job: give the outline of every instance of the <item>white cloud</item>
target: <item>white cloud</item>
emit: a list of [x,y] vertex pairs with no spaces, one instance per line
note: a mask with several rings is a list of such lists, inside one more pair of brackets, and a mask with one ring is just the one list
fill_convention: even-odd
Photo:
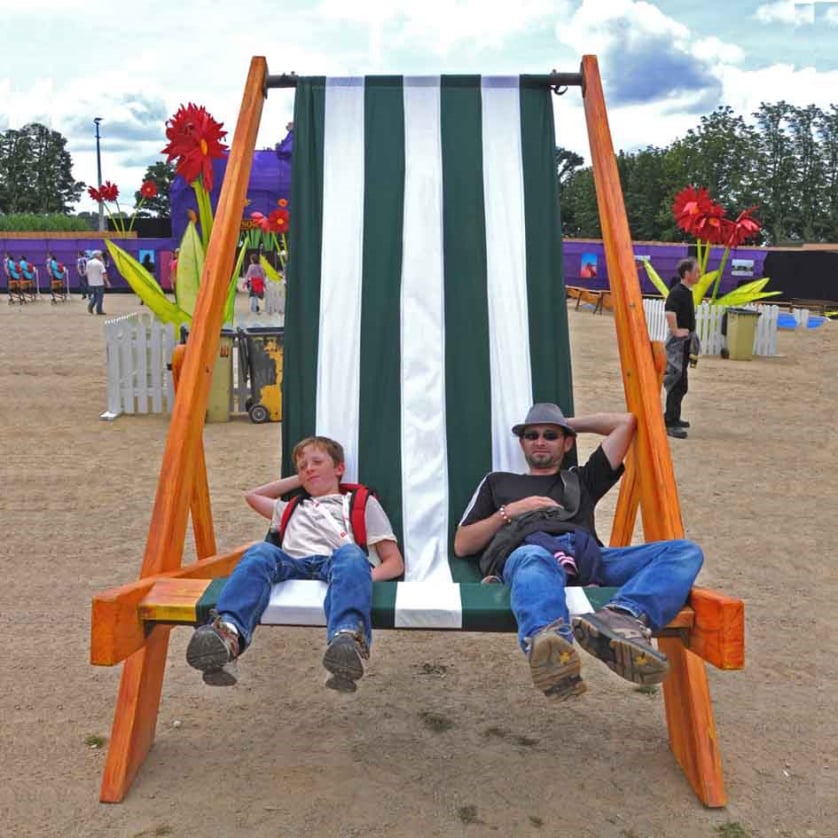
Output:
[[779,0],[758,7],[753,16],[757,21],[767,24],[778,23],[790,25],[797,27],[814,21],[814,7],[811,2],[805,3],[795,2],[791,0]]

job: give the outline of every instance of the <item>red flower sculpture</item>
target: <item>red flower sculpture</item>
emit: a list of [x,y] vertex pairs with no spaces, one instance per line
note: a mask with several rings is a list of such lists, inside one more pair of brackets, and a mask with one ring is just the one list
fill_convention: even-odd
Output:
[[109,181],[105,181],[105,183],[100,186],[99,191],[102,201],[115,202],[118,198],[119,190],[117,185]]
[[705,229],[708,225],[708,218],[721,218],[724,214],[723,207],[713,202],[707,189],[688,186],[675,196],[672,209],[676,222],[681,229],[693,235],[700,236],[699,229]]
[[157,184],[152,180],[146,180],[141,184],[140,192],[142,199],[153,199],[158,193]]
[[222,130],[222,124],[214,120],[204,107],[191,104],[182,106],[166,124],[166,135],[169,143],[161,152],[167,155],[167,162],[177,159],[176,170],[187,182],[191,183],[200,177],[207,192],[211,192],[213,184],[212,158],[221,158],[226,147],[221,141],[227,132]]
[[283,208],[279,208],[271,212],[267,219],[268,225],[268,231],[276,233],[286,233],[289,228],[290,218],[289,211]]
[[101,194],[100,190],[92,186],[89,186],[87,191],[92,200],[98,203],[104,200]]

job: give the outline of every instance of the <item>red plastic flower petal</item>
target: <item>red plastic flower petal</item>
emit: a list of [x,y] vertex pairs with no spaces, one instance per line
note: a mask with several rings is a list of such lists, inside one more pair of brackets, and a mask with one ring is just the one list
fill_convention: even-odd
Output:
[[105,181],[105,183],[101,185],[99,190],[103,201],[114,202],[117,200],[119,194],[119,190],[117,185],[109,181]]
[[104,200],[101,194],[100,190],[92,186],[89,186],[87,191],[92,200],[98,203]]
[[703,237],[702,230],[710,226],[719,226],[714,222],[708,222],[712,218],[719,219],[725,214],[722,207],[711,200],[708,190],[702,187],[697,189],[689,185],[675,196],[672,207],[672,211],[678,226],[686,232],[699,237]]
[[761,223],[750,215],[755,211],[756,207],[750,207],[742,212],[737,218],[735,222],[731,222],[731,227],[728,232],[725,242],[729,247],[737,247],[749,239],[758,234],[761,229]]
[[156,183],[152,180],[145,180],[142,184],[140,189],[141,197],[144,199],[150,199],[156,197],[158,191]]
[[289,230],[290,215],[287,209],[281,208],[272,211],[268,217],[269,228],[271,232],[280,233],[285,233]]
[[166,122],[166,135],[169,143],[162,151],[167,157],[167,162],[177,159],[176,170],[187,182],[191,183],[200,177],[207,192],[212,191],[213,181],[212,158],[222,158],[226,145],[221,141],[227,132],[222,129],[222,124],[213,119],[203,106],[197,106],[191,103],[187,106],[181,106],[172,118]]

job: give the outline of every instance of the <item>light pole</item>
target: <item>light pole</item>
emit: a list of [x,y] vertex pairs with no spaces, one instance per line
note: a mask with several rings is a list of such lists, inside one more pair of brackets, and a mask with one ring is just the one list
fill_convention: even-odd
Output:
[[[100,134],[99,129],[102,118],[97,116],[94,120],[95,127],[97,170],[97,190],[102,184],[101,158],[100,149]],[[98,229],[100,232],[104,231],[104,210],[103,203],[100,199],[98,203]]]

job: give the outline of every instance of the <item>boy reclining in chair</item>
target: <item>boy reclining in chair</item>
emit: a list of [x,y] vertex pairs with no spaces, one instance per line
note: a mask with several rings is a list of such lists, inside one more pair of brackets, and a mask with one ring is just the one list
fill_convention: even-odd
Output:
[[[268,604],[272,584],[294,579],[322,580],[329,585],[324,604],[327,621],[327,646],[322,662],[329,674],[326,687],[351,693],[364,672],[363,660],[368,658],[371,639],[372,580],[394,579],[403,573],[403,560],[389,521],[377,499],[370,494],[363,512],[369,556],[358,545],[350,520],[350,497],[338,488],[345,468],[343,447],[330,438],[315,436],[300,441],[292,451],[298,474],[253,489],[246,494],[248,504],[271,522],[270,539],[247,550],[218,597],[217,613],[213,620],[195,631],[186,650],[187,662],[203,672],[203,681],[214,686],[228,686],[237,683],[236,659],[252,641],[253,632]],[[302,487],[303,497],[287,515],[289,503],[279,498]]]
[[[634,437],[637,422],[632,414],[597,414],[566,419],[557,404],[534,404],[523,423],[513,426],[530,470],[528,474],[493,472],[485,477],[474,494],[455,534],[454,549],[458,557],[480,555],[480,567],[487,581],[501,581],[511,587],[511,607],[518,623],[519,643],[528,657],[533,683],[549,697],[561,700],[584,693],[580,660],[572,640],[606,663],[615,673],[638,684],[655,684],[664,680],[670,667],[667,658],[651,644],[651,633],[669,623],[684,604],[704,559],[700,548],[690,541],[676,540],[613,548],[601,547],[594,528],[594,505],[619,479],[624,469],[622,462]],[[612,600],[600,611],[570,618],[565,596],[565,585],[620,586]],[[561,471],[561,462],[580,431],[606,436],[584,466]]]

